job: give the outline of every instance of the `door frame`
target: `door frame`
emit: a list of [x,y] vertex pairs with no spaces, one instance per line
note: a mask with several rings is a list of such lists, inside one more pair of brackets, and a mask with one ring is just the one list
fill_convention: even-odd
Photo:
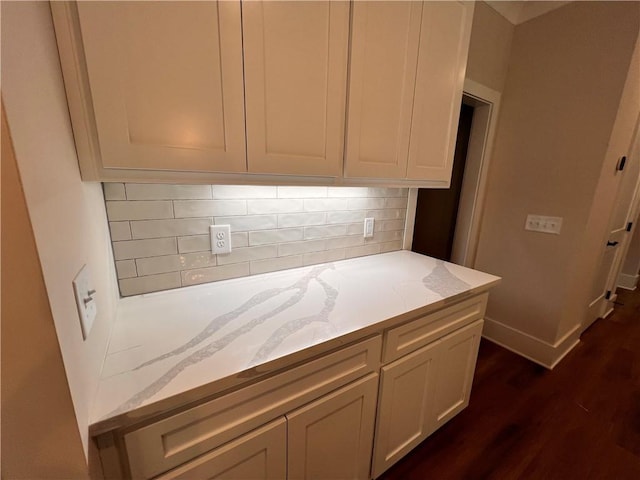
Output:
[[[463,182],[456,222],[451,261],[470,268],[474,267],[485,199],[488,174],[498,119],[501,99],[501,93],[470,79],[464,80],[462,103],[473,106],[474,111]],[[403,249],[411,250],[413,238],[418,188],[409,188],[408,202]]]
[[[638,216],[640,208],[640,171],[635,181],[634,192],[627,210],[626,223],[633,222],[632,228],[624,233],[621,241],[621,245],[618,247],[605,284],[604,292],[611,291],[611,295],[608,299],[604,296],[599,297],[589,305],[590,310],[596,309],[598,315],[594,320],[598,318],[606,318],[613,310],[617,298],[616,289],[619,282],[619,278],[630,244],[630,242],[637,227],[636,220]],[[640,114],[636,122],[627,160],[629,165],[640,162]],[[617,198],[612,212],[608,232],[612,232],[613,223],[615,214],[613,213],[617,207],[621,199]],[[617,196],[619,197],[621,186],[619,184]],[[593,322],[589,322],[584,328],[586,328]]]

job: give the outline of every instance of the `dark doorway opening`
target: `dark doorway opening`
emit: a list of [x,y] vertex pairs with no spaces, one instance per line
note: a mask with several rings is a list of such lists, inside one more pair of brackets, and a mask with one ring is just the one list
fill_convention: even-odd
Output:
[[458,211],[473,117],[474,107],[462,103],[458,129],[450,189],[419,189],[417,200],[416,212],[412,251],[447,261],[451,260]]

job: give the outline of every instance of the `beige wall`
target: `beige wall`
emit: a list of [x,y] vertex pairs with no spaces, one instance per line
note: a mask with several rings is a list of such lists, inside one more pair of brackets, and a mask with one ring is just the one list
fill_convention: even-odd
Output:
[[503,91],[507,70],[511,46],[514,30],[514,26],[507,20],[484,2],[476,2],[474,13],[466,73],[466,77],[499,92]]
[[2,476],[7,479],[58,478],[87,478],[87,469],[69,390],[32,231],[5,120],[2,115],[2,176],[2,246],[1,250],[2,282],[1,374],[2,378]]
[[[61,350],[78,426],[85,450],[88,445],[87,431],[90,403],[95,392],[114,312],[117,292],[103,198],[100,183],[81,183],[49,6],[49,2],[2,2],[2,94],[13,139],[18,167],[23,186],[45,284]],[[71,283],[83,263],[89,266],[97,292],[98,314],[88,339],[83,341]],[[34,354],[34,348],[23,350],[25,359]]]
[[[550,344],[556,342],[569,296],[591,285],[590,279],[574,276],[579,246],[589,234],[586,227],[626,76],[633,47],[637,36],[640,15],[637,2],[574,2],[516,27],[513,40],[489,179],[485,213],[480,236],[476,267],[503,277],[503,283],[492,292],[487,315],[494,320]],[[562,232],[559,236],[524,231],[524,223],[528,213],[564,217]]]

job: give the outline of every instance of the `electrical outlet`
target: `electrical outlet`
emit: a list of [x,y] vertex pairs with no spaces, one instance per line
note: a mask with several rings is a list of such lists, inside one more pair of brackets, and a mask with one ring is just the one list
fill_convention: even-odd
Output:
[[211,250],[213,254],[226,254],[232,251],[230,231],[230,225],[210,225],[210,230]]
[[374,219],[373,217],[369,217],[364,219],[364,238],[370,238],[374,236]]
[[96,291],[92,286],[88,266],[84,265],[83,266],[72,282],[75,296],[78,313],[80,318],[83,341],[88,337],[97,314],[97,306],[95,297]]
[[560,234],[563,217],[555,217],[536,215],[528,215],[525,224],[525,230],[554,234]]

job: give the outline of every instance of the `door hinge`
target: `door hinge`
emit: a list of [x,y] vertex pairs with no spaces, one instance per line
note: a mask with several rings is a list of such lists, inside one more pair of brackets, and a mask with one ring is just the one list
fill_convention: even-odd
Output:
[[606,294],[605,295],[605,299],[608,300],[610,299],[612,292],[611,290],[607,290]]
[[626,227],[626,231],[629,232],[631,231],[633,224],[633,222],[628,222]]

